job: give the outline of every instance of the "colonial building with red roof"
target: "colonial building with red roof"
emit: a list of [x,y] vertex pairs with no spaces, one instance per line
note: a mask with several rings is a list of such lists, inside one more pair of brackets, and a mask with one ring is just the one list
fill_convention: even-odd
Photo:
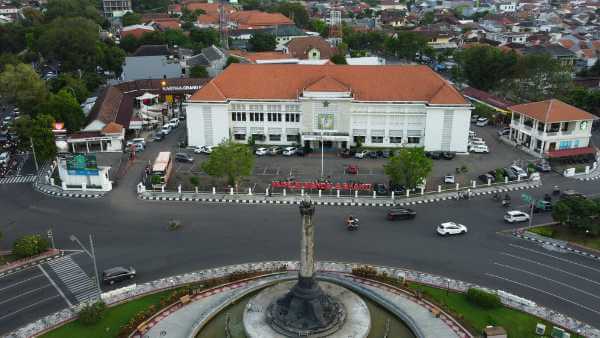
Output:
[[522,149],[538,157],[557,158],[592,154],[596,152],[590,145],[592,123],[597,117],[585,111],[556,99],[515,105],[508,107],[512,112],[509,139],[517,144],[521,145]]
[[317,147],[322,139],[326,148],[347,148],[358,143],[371,147],[423,147],[429,151],[467,152],[467,148],[471,106],[453,86],[427,66],[395,66],[303,65],[277,64],[232,64],[222,73],[213,79],[191,97],[187,110],[188,143],[193,146],[215,145],[228,138],[245,143],[252,137],[259,144],[298,145]]

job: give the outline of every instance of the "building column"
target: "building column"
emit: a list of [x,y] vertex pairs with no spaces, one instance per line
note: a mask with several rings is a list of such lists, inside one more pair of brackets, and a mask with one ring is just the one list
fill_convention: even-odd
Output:
[[89,148],[89,143],[87,140],[85,143],[86,145],[87,153],[91,152],[90,151]]
[[100,140],[100,148],[102,153],[104,150],[103,146],[103,142],[104,141]]
[[71,143],[72,151],[74,153],[76,153],[75,143]]

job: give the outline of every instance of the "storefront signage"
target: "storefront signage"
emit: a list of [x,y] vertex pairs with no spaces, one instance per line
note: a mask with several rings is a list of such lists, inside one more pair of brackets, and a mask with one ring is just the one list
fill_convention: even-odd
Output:
[[186,85],[184,86],[173,86],[163,87],[162,90],[165,91],[195,91],[201,88],[203,86],[199,85]]
[[276,181],[271,182],[271,188],[299,189],[312,190],[349,190],[368,191],[372,191],[372,184],[358,183],[339,183],[317,182],[298,182]]
[[71,158],[67,160],[67,171],[69,175],[98,176],[98,169],[97,165],[96,156],[91,154],[76,154]]

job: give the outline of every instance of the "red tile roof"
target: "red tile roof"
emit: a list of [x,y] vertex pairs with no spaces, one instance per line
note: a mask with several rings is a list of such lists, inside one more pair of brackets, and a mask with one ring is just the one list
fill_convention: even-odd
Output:
[[595,116],[585,111],[556,99],[551,99],[549,100],[529,103],[511,106],[508,108],[514,111],[523,114],[545,123],[554,123],[564,121],[570,121],[591,120],[595,119]]
[[232,13],[229,16],[230,21],[236,22],[238,25],[246,27],[266,27],[278,25],[292,25],[295,23],[287,17],[280,13],[268,13],[255,10],[249,11],[243,11]]
[[304,88],[304,90],[308,91],[319,92],[349,92],[350,88],[346,85],[337,80],[329,75],[325,75],[325,76],[315,82]]
[[[270,99],[295,100],[301,95],[302,90],[314,84],[325,77],[330,78],[318,86],[328,89],[343,86],[350,89],[355,100],[366,101],[426,102],[432,104],[463,105],[468,104],[462,95],[444,79],[428,67],[419,65],[409,66],[390,65],[384,66],[312,65],[266,64],[232,64],[227,69],[192,96],[192,101],[210,101],[230,99]],[[335,87],[332,80],[339,82]]]
[[273,51],[269,52],[258,52],[234,51],[228,51],[232,55],[241,57],[255,64],[259,60],[272,60],[285,59],[289,59],[291,56],[282,52],[277,52]]
[[312,36],[308,37],[300,37],[292,39],[287,43],[288,52],[292,57],[302,59],[309,59],[308,52],[314,48],[319,50],[321,60],[322,59],[329,59],[335,54],[335,50],[326,40],[321,37],[317,36]]
[[495,107],[502,109],[508,109],[513,103],[503,99],[495,96],[487,92],[479,90],[475,88],[471,87],[467,87],[462,90],[464,95],[473,99],[481,101]]

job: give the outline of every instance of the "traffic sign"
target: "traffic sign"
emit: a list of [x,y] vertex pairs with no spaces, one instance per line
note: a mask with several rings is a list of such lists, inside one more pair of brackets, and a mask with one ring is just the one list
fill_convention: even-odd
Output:
[[532,203],[533,199],[532,196],[529,195],[524,193],[525,194],[521,194],[521,199],[526,203]]

